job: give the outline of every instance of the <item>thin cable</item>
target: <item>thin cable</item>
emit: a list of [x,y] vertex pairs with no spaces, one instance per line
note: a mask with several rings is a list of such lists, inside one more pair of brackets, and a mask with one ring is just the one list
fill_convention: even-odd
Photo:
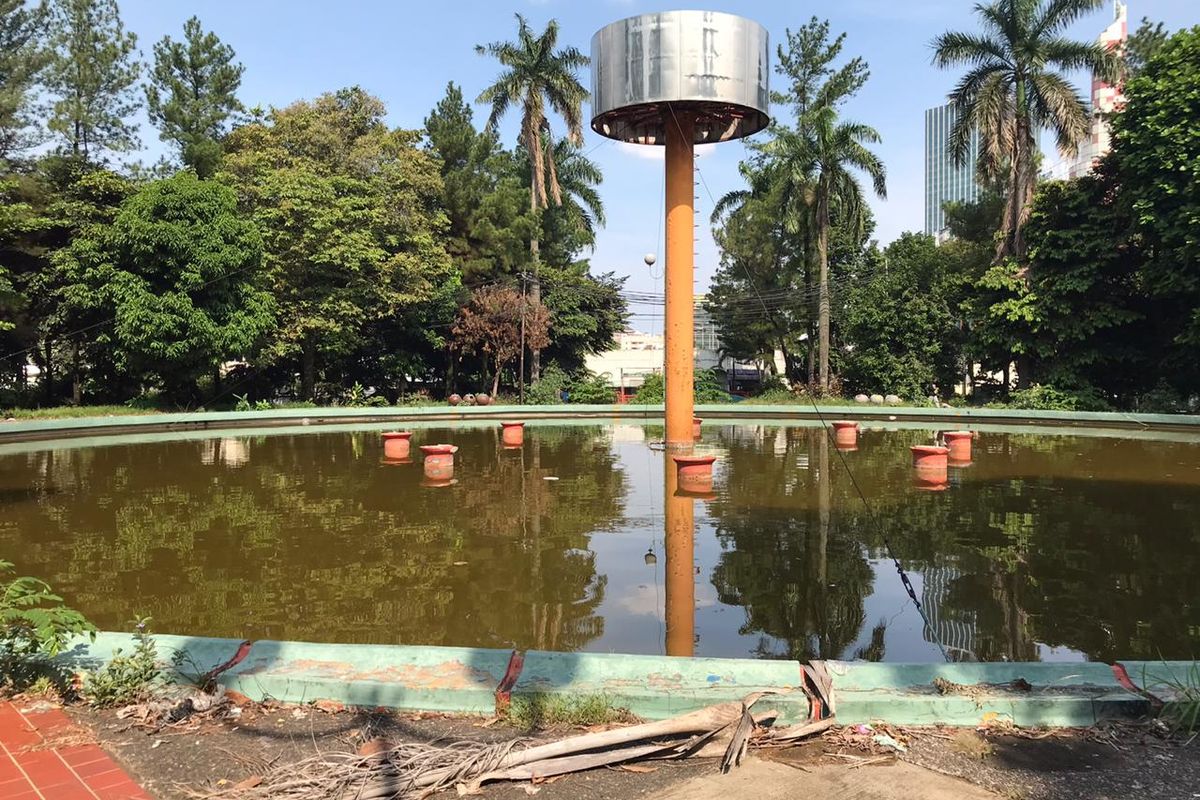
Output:
[[[836,439],[831,428],[822,414],[814,396],[810,394],[809,400],[826,437],[834,447],[835,451],[870,519],[879,533],[889,557],[893,561],[902,584],[922,619],[926,627],[931,633],[945,661],[951,660],[937,632],[930,623],[927,616],[907,574],[898,560],[887,536],[885,526],[866,496],[860,485],[843,452],[836,447]],[[697,172],[715,207],[715,200],[698,166]],[[743,265],[749,286],[757,293],[757,288]],[[768,319],[774,322],[768,313]],[[766,312],[765,302],[763,307]]]

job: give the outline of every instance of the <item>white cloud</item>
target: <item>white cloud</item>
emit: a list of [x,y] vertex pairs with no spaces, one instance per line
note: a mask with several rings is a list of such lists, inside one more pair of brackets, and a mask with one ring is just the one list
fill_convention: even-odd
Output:
[[[623,153],[637,158],[662,162],[664,157],[665,148],[657,145],[645,145],[622,142],[617,142],[618,149]],[[711,143],[696,145],[695,150],[697,157],[702,159],[712,155],[716,144]]]

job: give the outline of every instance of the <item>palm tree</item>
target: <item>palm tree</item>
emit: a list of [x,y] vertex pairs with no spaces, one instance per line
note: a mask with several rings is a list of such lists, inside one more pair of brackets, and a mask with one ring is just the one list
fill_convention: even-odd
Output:
[[[886,198],[886,170],[882,161],[866,147],[882,140],[876,130],[864,124],[838,120],[836,104],[819,105],[800,120],[796,130],[778,125],[774,137],[761,147],[769,166],[765,178],[783,191],[781,209],[786,230],[790,233],[807,233],[806,249],[817,276],[817,390],[825,394],[830,388],[830,326],[831,308],[828,249],[832,209],[836,208],[841,222],[857,230],[865,224],[866,198],[855,173],[860,170],[870,179],[874,193],[881,198]],[[739,195],[731,192],[718,205],[719,211],[738,201]]]
[[886,199],[886,171],[882,162],[866,145],[881,142],[878,132],[865,124],[838,121],[835,106],[826,106],[815,111],[808,123],[808,147],[812,155],[815,190],[812,208],[818,278],[818,385],[820,393],[828,393],[830,389],[830,375],[829,368],[831,303],[829,285],[828,245],[830,228],[831,207],[836,206],[841,220],[860,232],[864,224],[866,203],[862,187],[854,174],[855,170],[863,172],[870,179],[874,193],[881,199]]
[[1023,258],[1026,249],[1021,230],[1027,220],[1036,180],[1034,158],[1038,150],[1037,133],[1044,129],[1052,131],[1060,151],[1071,157],[1090,129],[1090,119],[1083,99],[1059,70],[1089,69],[1105,80],[1115,80],[1119,70],[1119,55],[1096,43],[1076,42],[1061,35],[1078,18],[1101,7],[1105,0],[994,0],[974,6],[983,26],[982,33],[946,32],[933,41],[935,65],[944,68],[960,65],[970,67],[948,98],[960,110],[950,134],[950,148],[959,165],[966,159],[972,129],[977,126],[983,143],[978,168],[988,178],[1007,172],[1007,197],[995,252],[996,262],[1008,257]]
[[603,175],[598,165],[588,157],[579,146],[567,140],[561,139],[553,143],[552,151],[546,155],[547,163],[555,165],[564,210],[575,218],[589,247],[594,244],[596,230],[606,224],[606,218],[601,198],[596,188],[603,180]]
[[[602,198],[596,188],[603,180],[602,170],[583,150],[566,139],[559,139],[552,144],[542,142],[546,151],[543,156],[544,162],[555,164],[555,177],[559,187],[561,203],[547,209],[542,218],[539,257],[544,262],[560,266],[573,259],[580,250],[593,247],[597,230],[605,225],[606,219]],[[522,146],[515,154],[520,176],[527,182],[531,181],[532,163],[527,151]]]
[[[517,140],[530,153],[531,171],[531,213],[563,202],[556,164],[552,133],[546,111],[548,107],[560,115],[567,125],[567,139],[577,146],[583,144],[581,105],[588,95],[576,76],[576,70],[589,64],[590,60],[575,47],[556,49],[559,30],[557,21],[551,19],[540,36],[535,36],[526,19],[517,13],[518,33],[516,42],[496,42],[475,47],[478,53],[494,57],[504,68],[494,83],[479,95],[477,102],[491,104],[487,127],[493,131],[510,107],[519,104],[521,108],[521,131]],[[538,239],[534,235],[529,243],[533,263],[531,289],[534,304],[540,302],[540,283],[538,279]],[[533,349],[531,363],[531,380],[536,382],[540,376],[540,350]]]

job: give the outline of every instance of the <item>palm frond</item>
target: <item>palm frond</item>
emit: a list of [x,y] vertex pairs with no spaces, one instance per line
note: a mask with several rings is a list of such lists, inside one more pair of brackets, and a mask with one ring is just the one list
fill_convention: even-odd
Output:
[[1101,8],[1106,0],[1050,0],[1033,26],[1032,33],[1035,38],[1051,35],[1067,28],[1078,19]]
[[1079,143],[1090,134],[1091,121],[1083,100],[1069,83],[1057,73],[1043,73],[1032,77],[1030,83],[1033,107],[1038,123],[1054,132],[1059,149],[1068,156],[1077,153]]
[[976,13],[981,19],[986,29],[990,30],[992,34],[1011,45],[1021,40],[1021,10],[1019,2],[1012,0],[996,0],[988,4],[979,3],[975,7]]
[[742,207],[753,196],[753,192],[749,190],[733,190],[722,196],[717,202],[710,216],[710,222],[714,225],[718,225],[730,214]]
[[1054,65],[1065,70],[1090,70],[1103,80],[1114,81],[1120,76],[1121,58],[1117,52],[1097,43],[1085,43],[1062,38],[1057,38],[1045,42],[1041,48],[1041,55],[1047,65]]
[[1008,82],[1002,75],[993,74],[984,81],[976,97],[975,103],[958,119],[952,133],[952,151],[956,152],[957,163],[963,163],[969,142],[967,137],[971,124],[977,125],[980,134],[981,144],[979,165],[980,171],[989,176],[998,175],[1012,157],[1016,137],[1014,104],[1012,92]]
[[[997,119],[994,108],[978,109],[984,88],[998,84],[1006,87],[1011,79],[1011,72],[1007,66],[1002,64],[979,65],[962,77],[948,98],[958,111],[949,138],[951,155],[956,165],[962,165],[966,159],[973,129],[978,126],[982,135],[988,136],[987,121]],[[989,102],[994,103],[1003,99],[1003,95],[996,95],[993,87],[993,94],[989,95]]]
[[935,38],[932,43],[934,52],[933,61],[934,65],[943,68],[962,64],[973,65],[996,63],[1011,65],[1011,54],[1002,42],[994,38],[961,32],[947,32]]

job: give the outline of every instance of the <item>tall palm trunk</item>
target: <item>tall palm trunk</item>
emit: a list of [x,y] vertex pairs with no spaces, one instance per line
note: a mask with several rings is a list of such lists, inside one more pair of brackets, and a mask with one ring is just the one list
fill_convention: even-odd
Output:
[[[530,303],[535,308],[539,306],[541,301],[541,289],[539,271],[539,240],[536,234],[531,237],[530,248],[532,267],[532,272],[530,284]],[[530,384],[535,383],[540,380],[540,349],[535,348],[530,351]],[[531,199],[531,213],[536,216],[538,208],[538,181],[539,177],[536,169],[531,169],[532,174]],[[520,379],[523,384],[524,380],[523,374]]]
[[816,215],[817,219],[816,248],[818,263],[819,296],[818,305],[818,386],[820,394],[828,394],[830,387],[830,327],[831,307],[829,285],[828,252],[829,216],[829,187],[823,183],[818,189]]
[[1009,172],[1008,201],[1005,205],[1002,223],[1002,235],[997,243],[995,258],[996,264],[1008,257],[1022,259],[1026,256],[1026,246],[1023,235],[1023,228],[1029,217],[1035,186],[1032,159],[1036,147],[1026,102],[1026,92],[1023,83],[1018,82],[1017,90],[1012,159]]

